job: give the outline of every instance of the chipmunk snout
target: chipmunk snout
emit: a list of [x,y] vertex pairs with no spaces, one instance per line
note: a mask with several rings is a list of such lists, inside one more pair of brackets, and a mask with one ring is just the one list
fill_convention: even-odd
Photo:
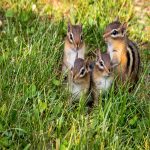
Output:
[[80,44],[78,43],[76,43],[76,49],[79,50],[80,46]]
[[106,43],[107,39],[105,35],[104,33],[103,38]]
[[108,76],[112,75],[111,74],[110,70],[108,73]]
[[106,42],[108,37],[109,37],[109,33],[105,33],[104,32],[103,37]]
[[105,43],[107,43],[108,45],[109,41],[109,37],[105,37],[104,39]]
[[107,73],[108,78],[111,74],[111,69],[107,69],[106,73],[107,71]]

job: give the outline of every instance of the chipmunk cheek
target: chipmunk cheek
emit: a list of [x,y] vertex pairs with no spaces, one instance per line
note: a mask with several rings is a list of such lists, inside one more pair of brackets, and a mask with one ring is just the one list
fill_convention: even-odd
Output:
[[105,40],[105,41],[108,45],[112,45],[113,41],[113,39],[110,35],[110,37],[107,37]]
[[108,37],[104,37],[104,41],[107,42],[108,42],[110,38]]

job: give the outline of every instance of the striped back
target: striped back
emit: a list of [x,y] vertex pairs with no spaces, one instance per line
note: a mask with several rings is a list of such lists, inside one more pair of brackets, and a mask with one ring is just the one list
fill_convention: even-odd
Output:
[[136,82],[137,82],[138,78],[139,69],[140,65],[140,58],[138,48],[136,44],[130,40],[128,38],[127,43],[128,43],[127,48],[127,67],[126,69],[128,74],[131,78],[133,80]]
[[129,80],[134,82],[136,83],[138,79],[138,75],[140,63],[140,59],[137,45],[135,43],[128,39],[126,33],[127,23],[123,23],[123,24],[118,21],[115,21],[111,23],[106,27],[103,37],[108,46],[108,51],[111,57],[112,63],[113,64],[118,63],[118,66],[116,67],[118,72],[121,76],[122,79],[125,80],[129,78]]

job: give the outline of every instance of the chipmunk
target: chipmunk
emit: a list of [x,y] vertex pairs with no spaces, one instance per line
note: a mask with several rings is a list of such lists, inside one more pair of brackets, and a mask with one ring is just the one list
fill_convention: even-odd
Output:
[[81,58],[78,58],[78,53],[77,56],[75,60],[74,64],[70,71],[69,82],[70,89],[72,94],[73,98],[78,99],[79,99],[82,94],[88,94],[90,86],[90,70],[87,62],[85,62],[85,60]]
[[137,45],[135,43],[128,39],[127,35],[126,34],[127,23],[125,23],[121,24],[117,18],[115,21],[109,24],[106,28],[103,36],[107,45],[108,48],[107,51],[110,55],[111,60],[112,64],[116,69],[119,74],[120,77],[123,82],[126,81],[128,81],[128,78],[131,82],[136,83],[138,80],[138,75],[140,63],[140,58]]
[[101,91],[103,93],[107,91],[109,91],[107,90],[111,87],[113,80],[113,76],[111,71],[111,67],[110,58],[109,54],[105,53],[101,54],[99,50],[97,52],[97,59],[93,68],[92,73],[92,93],[94,100],[94,104],[97,105],[98,103],[98,99]]
[[64,73],[65,72],[69,69],[71,69],[71,68],[74,64],[77,52],[78,52],[78,57],[84,59],[85,51],[85,45],[83,41],[82,29],[82,25],[72,25],[69,20],[68,26],[67,35],[65,39],[64,54],[63,61],[63,65],[62,69]]

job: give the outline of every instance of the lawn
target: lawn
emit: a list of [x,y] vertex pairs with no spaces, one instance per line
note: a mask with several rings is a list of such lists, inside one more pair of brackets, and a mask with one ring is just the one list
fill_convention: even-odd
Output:
[[[135,149],[146,150],[150,149],[150,51],[149,34],[150,16],[146,12],[142,18],[144,22],[142,24],[140,17],[135,11],[135,5],[132,0],[94,0],[59,1],[37,0],[1,0],[0,5],[0,149],[58,149],[62,150],[69,149],[92,149],[96,150],[101,149],[126,150]],[[83,23],[84,38],[87,48],[86,55],[91,59],[97,47],[106,52],[106,46],[102,37],[105,28],[107,24],[114,20],[117,15],[122,22],[128,22],[128,36],[138,44],[141,58],[140,80],[135,89],[130,93],[128,93],[128,86],[125,90],[120,87],[114,94],[114,87],[112,87],[108,95],[104,98],[100,97],[98,106],[93,108],[88,114],[88,108],[85,104],[84,99],[81,99],[79,103],[72,105],[69,104],[69,94],[62,84],[61,68],[62,62],[64,42],[64,38],[66,34],[68,17],[74,23]],[[141,15],[144,12],[142,7]],[[146,6],[150,5],[148,2]]]

